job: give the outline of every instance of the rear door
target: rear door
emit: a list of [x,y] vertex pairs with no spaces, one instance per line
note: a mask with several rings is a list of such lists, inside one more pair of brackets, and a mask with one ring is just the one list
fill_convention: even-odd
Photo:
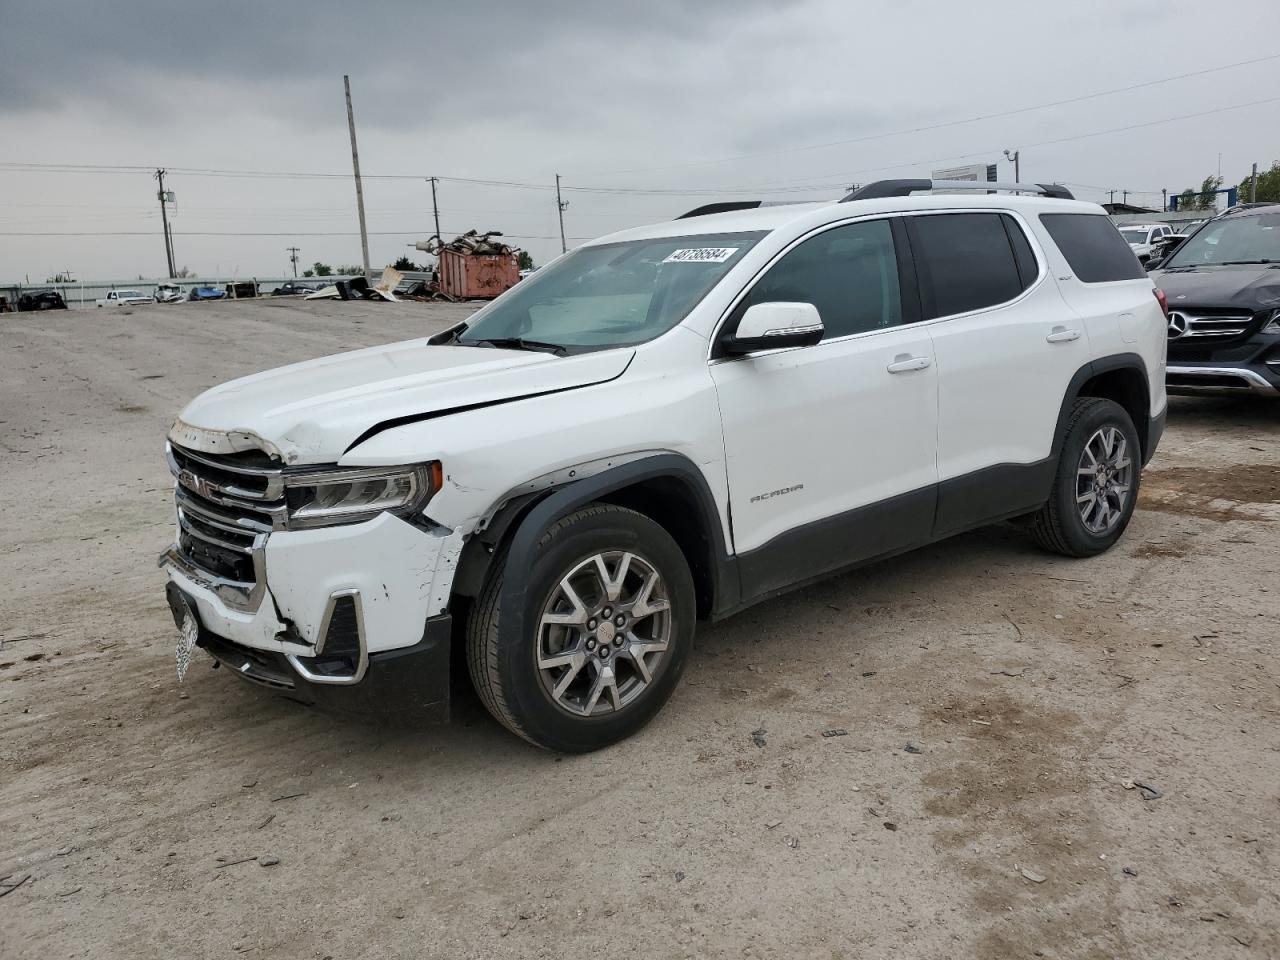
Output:
[[991,210],[919,214],[905,218],[921,286],[922,306],[934,343],[939,372],[938,450],[939,496],[935,534],[939,536],[1039,506],[1052,479],[1052,447],[1063,396],[1074,374],[1089,360],[1089,339],[1080,319],[1067,310],[1046,269],[1043,253],[1029,238],[1022,219],[1010,213]]
[[722,416],[735,547],[739,555],[744,597],[756,596],[861,560],[926,541],[931,533],[936,482],[937,374],[929,331],[919,323],[915,283],[900,263],[901,225],[883,218],[828,226],[798,242],[765,271],[731,311],[724,329],[731,332],[748,305],[777,301],[814,303],[824,321],[824,340],[810,347],[765,351],[741,357],[712,355],[711,368]]
[[[1107,216],[1100,213],[1042,213],[1032,223],[1033,230],[1042,235],[1042,245],[1051,272],[1067,305],[1079,316],[1089,334],[1093,359],[1136,353],[1142,358],[1150,383],[1149,410],[1155,415],[1165,408],[1164,379],[1168,322],[1154,294],[1154,284]],[[1142,436],[1147,424],[1135,424]]]

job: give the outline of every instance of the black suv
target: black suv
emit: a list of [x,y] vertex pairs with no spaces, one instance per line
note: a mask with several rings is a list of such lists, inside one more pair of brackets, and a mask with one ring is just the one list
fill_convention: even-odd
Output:
[[29,312],[51,310],[63,310],[68,309],[63,297],[56,289],[26,291],[17,298],[17,310],[21,312]]
[[1233,209],[1203,224],[1152,271],[1151,277],[1167,296],[1169,312],[1167,391],[1171,394],[1252,394],[1280,399],[1280,204]]

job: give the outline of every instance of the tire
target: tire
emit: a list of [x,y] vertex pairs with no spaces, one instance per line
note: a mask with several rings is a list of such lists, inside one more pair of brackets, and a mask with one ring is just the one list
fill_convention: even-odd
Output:
[[[1142,458],[1138,435],[1130,416],[1120,405],[1108,399],[1084,397],[1075,400],[1068,417],[1052,491],[1046,504],[1031,517],[1031,535],[1042,548],[1063,555],[1080,558],[1097,555],[1107,550],[1121,537],[1131,518],[1139,492]],[[1105,466],[1104,476],[1112,477],[1111,487],[1100,496],[1096,487],[1097,474],[1088,475],[1091,459]],[[1115,445],[1116,456],[1110,459],[1098,456],[1105,448],[1105,437],[1123,437],[1123,452]],[[1114,466],[1127,460],[1127,472]],[[1082,513],[1086,508],[1090,511],[1088,521]],[[1092,489],[1093,501],[1084,500]],[[1115,492],[1123,488],[1123,496]]]
[[[505,553],[496,558],[468,621],[466,633],[467,660],[472,681],[485,707],[507,728],[537,746],[560,753],[583,753],[603,748],[636,733],[654,717],[673,693],[693,643],[696,602],[693,580],[683,553],[665,529],[639,512],[596,502],[557,521],[540,538],[529,570],[510,571]],[[527,577],[524,636],[507,636],[502,629],[499,613],[506,577]]]

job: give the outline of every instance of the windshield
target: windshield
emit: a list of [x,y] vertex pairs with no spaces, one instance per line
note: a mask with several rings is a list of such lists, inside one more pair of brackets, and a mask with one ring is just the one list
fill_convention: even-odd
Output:
[[654,338],[675,326],[767,232],[759,231],[650,239],[583,247],[528,277],[470,322],[457,342],[465,344],[517,340],[559,346],[574,352],[638,344]]
[[1232,263],[1280,262],[1280,214],[1272,213],[1249,216],[1228,217],[1206,224],[1182,245],[1164,266],[1169,268]]
[[1142,243],[1146,242],[1148,232],[1146,228],[1136,229],[1131,228],[1129,229],[1121,229],[1121,233],[1125,240],[1130,243]]

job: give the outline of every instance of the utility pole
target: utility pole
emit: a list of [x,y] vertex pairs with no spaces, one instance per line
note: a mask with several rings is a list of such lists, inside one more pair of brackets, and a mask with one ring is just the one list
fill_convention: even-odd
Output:
[[1005,157],[1013,163],[1015,167],[1015,182],[1021,182],[1020,173],[1020,150],[1012,151],[1005,149],[1004,152]]
[[1162,211],[1168,212],[1169,208],[1168,203],[1168,192],[1167,188],[1162,188]]
[[438,210],[436,186],[438,178],[434,176],[428,178],[431,185],[432,200],[435,229],[435,236],[437,240],[442,243],[442,238],[440,235],[440,228]]
[[297,269],[299,248],[295,246],[286,248],[290,254],[290,260],[292,264],[293,272],[293,277],[296,279],[298,275]]
[[562,253],[567,252],[567,246],[565,236],[563,214],[569,203],[561,200],[560,175],[556,173],[556,192],[560,232],[562,244]]
[[168,272],[168,277],[173,280],[176,276],[176,271],[171,234],[167,217],[167,197],[164,184],[165,169],[157,169],[154,176],[158,183],[158,198],[161,204],[162,218],[162,227],[164,235]]
[[1127,190],[1122,190],[1122,203],[1127,204],[1127,197],[1130,191],[1126,189]]
[[1108,191],[1109,193],[1109,203],[1114,204],[1114,195],[1116,191],[1112,189]]
[[1257,163],[1255,162],[1252,166],[1250,189],[1250,195],[1249,202],[1256,202],[1257,174]]
[[349,75],[344,75],[344,83],[347,115],[349,128],[358,211],[362,253],[362,263],[365,277],[369,277],[370,271],[366,220],[359,163],[350,86]]

